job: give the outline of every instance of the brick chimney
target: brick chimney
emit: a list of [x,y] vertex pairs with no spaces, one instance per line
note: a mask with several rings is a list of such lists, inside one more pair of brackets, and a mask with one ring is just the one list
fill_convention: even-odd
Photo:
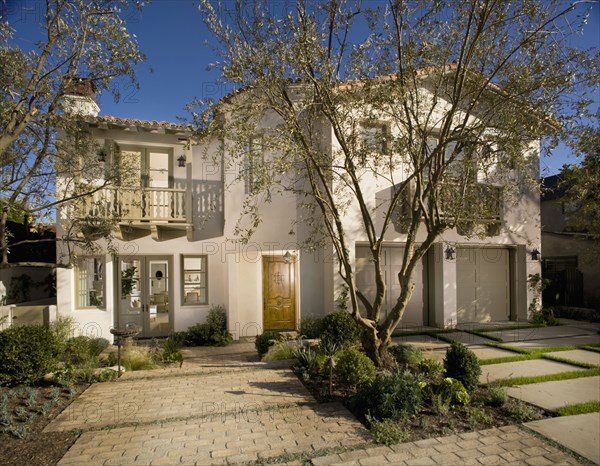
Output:
[[67,83],[63,92],[63,110],[67,113],[84,116],[98,116],[100,109],[96,101],[97,89],[92,80],[76,76],[73,80]]

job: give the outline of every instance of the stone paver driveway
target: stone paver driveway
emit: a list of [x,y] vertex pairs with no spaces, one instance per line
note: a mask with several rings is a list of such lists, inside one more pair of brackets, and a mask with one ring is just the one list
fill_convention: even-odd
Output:
[[186,359],[182,368],[127,373],[118,382],[94,384],[47,426],[46,431],[78,430],[82,433],[58,465],[105,465],[248,464],[267,461],[276,463],[325,465],[332,464],[392,464],[405,465],[428,464],[579,464],[574,458],[518,426],[509,426],[383,447],[374,445],[367,430],[339,403],[318,404],[287,367],[289,363],[267,364],[257,362],[251,345],[235,344],[225,348],[186,349]]

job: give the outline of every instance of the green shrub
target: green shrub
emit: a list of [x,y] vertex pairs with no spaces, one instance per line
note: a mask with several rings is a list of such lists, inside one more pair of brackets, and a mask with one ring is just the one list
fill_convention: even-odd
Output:
[[181,346],[180,340],[172,335],[171,334],[163,344],[162,349],[162,358],[164,362],[171,363],[182,362],[183,358],[181,353],[179,350]]
[[484,404],[495,407],[503,407],[508,400],[508,395],[505,388],[499,386],[493,385],[489,385],[483,399]]
[[398,423],[399,422],[389,419],[385,419],[381,421],[374,419],[369,419],[370,429],[369,429],[376,443],[387,445],[391,445],[410,441],[411,437],[410,432],[402,428]]
[[209,311],[206,322],[209,326],[211,334],[218,334],[220,335],[227,334],[227,319],[225,309],[222,305],[212,306]]
[[92,356],[90,344],[90,338],[85,336],[77,336],[66,341],[65,350],[65,360],[66,364],[75,365],[79,365],[90,359]]
[[486,426],[492,425],[494,421],[492,416],[482,407],[478,406],[468,406],[465,411],[467,415],[467,419],[470,425],[473,430],[479,429]]
[[275,341],[280,341],[284,338],[277,332],[273,331],[267,331],[262,334],[257,336],[255,340],[255,347],[258,353],[261,358],[268,352],[269,348]]
[[438,383],[432,384],[428,384],[424,390],[427,395],[426,397],[429,401],[433,410],[439,414],[443,414],[449,411],[451,406],[459,404],[465,405],[469,403],[470,397],[467,391],[463,385],[459,380],[447,377]]
[[506,403],[503,408],[504,412],[510,416],[515,420],[520,423],[524,422],[528,422],[534,420],[538,417],[536,412],[531,406],[524,402],[520,400],[514,399]]
[[382,372],[369,382],[362,385],[356,398],[356,408],[364,414],[378,420],[389,419],[397,420],[401,418],[406,418],[417,413],[421,409],[423,401],[421,390],[421,384],[417,377],[409,371],[401,372]]
[[56,334],[60,341],[65,342],[73,337],[74,333],[75,323],[75,318],[71,316],[60,316],[50,324],[50,329]]
[[63,344],[54,332],[45,327],[38,325],[12,327],[0,332],[0,384],[27,384],[39,381],[46,374],[56,369],[63,349]]
[[213,306],[209,312],[206,323],[202,324],[197,324],[188,328],[184,336],[179,336],[180,332],[174,337],[179,340],[183,340],[184,346],[225,346],[229,344],[233,341],[233,337],[227,330],[227,318],[224,306]]
[[442,363],[433,359],[423,359],[417,364],[417,369],[424,379],[431,381],[435,381],[441,379],[443,375],[444,371],[444,367]]
[[481,372],[479,361],[475,354],[460,342],[452,342],[451,347],[447,350],[446,355],[444,360],[445,372],[446,377],[450,377],[459,380],[467,390],[468,392],[472,392],[478,385]]
[[99,356],[109,345],[109,341],[104,338],[98,337],[96,338],[91,338],[89,341],[90,352],[92,356]]
[[410,368],[417,367],[419,363],[423,360],[423,355],[422,351],[418,348],[412,345],[404,344],[396,344],[388,347],[387,351],[391,354],[397,363],[403,367]]
[[298,365],[301,370],[311,376],[317,375],[323,371],[327,360],[327,356],[316,349],[312,347],[303,346],[294,350],[294,356],[298,361]]
[[538,325],[547,326],[554,326],[559,325],[558,319],[555,316],[553,308],[543,308],[540,310],[535,310],[531,312],[529,319],[530,323]]
[[351,314],[345,311],[338,311],[324,316],[322,323],[323,327],[321,336],[321,340],[327,342],[327,344],[336,344],[341,348],[350,346],[358,343],[360,334],[359,328],[357,322]]
[[300,324],[300,334],[308,339],[316,339],[320,337],[322,333],[323,329],[323,318],[309,315],[302,318]]
[[188,328],[187,333],[185,340],[186,346],[204,346],[209,345],[212,340],[211,337],[211,329],[208,323],[202,324],[196,324]]
[[376,374],[376,369],[372,360],[363,353],[354,348],[349,348],[342,351],[337,359],[335,367],[333,371],[336,383],[342,388],[346,390],[352,390],[361,385],[372,380]]

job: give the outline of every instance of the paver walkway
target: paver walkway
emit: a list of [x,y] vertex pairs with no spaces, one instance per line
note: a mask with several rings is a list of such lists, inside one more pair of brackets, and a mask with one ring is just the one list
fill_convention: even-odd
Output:
[[317,458],[312,461],[314,466],[337,465],[351,466],[384,465],[388,464],[399,465],[496,465],[500,464],[519,465],[548,465],[552,464],[573,465],[581,463],[540,439],[516,426],[507,426],[499,428],[423,440],[395,445],[369,448]]
[[[118,382],[94,384],[47,426],[46,431],[82,430],[81,435],[58,465],[198,464],[244,464],[268,460],[290,464],[301,464],[300,460],[307,460],[313,464],[407,464],[579,464],[575,459],[519,426],[511,426],[383,447],[374,445],[366,429],[339,403],[318,404],[287,367],[288,362],[264,364],[257,361],[252,344],[237,343],[228,347],[185,349],[185,361],[182,368],[127,373]],[[595,454],[565,442],[560,427],[539,422],[528,427],[543,433],[589,458]],[[475,346],[482,358],[501,357],[503,350]],[[429,341],[422,346],[433,343],[433,352],[443,354],[442,343]],[[587,438],[596,439],[598,434],[588,428]],[[591,355],[572,353],[572,359]],[[590,420],[581,417],[578,426]],[[560,432],[556,439],[551,432]],[[570,371],[577,367],[565,365]]]

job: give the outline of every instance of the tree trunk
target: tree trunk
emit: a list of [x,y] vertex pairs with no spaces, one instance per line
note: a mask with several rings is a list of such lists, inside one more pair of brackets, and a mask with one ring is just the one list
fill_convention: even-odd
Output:
[[361,340],[363,348],[366,354],[374,363],[379,369],[389,365],[389,356],[387,352],[387,349],[391,341],[389,338],[386,340],[382,340],[379,330],[369,329],[363,330]]

